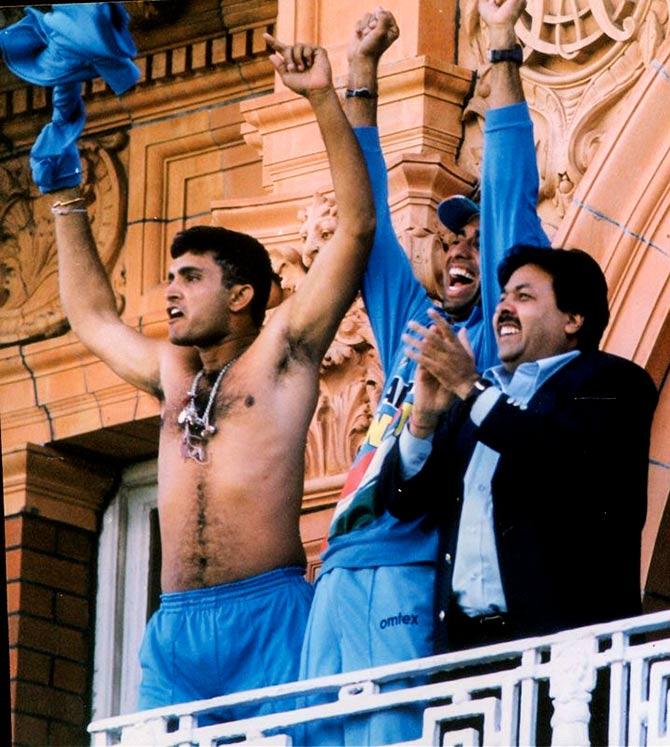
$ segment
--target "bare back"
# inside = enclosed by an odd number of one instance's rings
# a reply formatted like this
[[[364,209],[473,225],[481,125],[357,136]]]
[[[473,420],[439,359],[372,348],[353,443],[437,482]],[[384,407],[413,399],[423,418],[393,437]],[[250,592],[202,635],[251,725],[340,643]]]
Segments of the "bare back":
[[[183,429],[177,421],[197,369],[185,368],[183,357],[168,355],[163,380],[164,397],[159,452],[158,498],[162,543],[162,586],[164,591],[192,589],[238,580],[287,565],[304,564],[305,558],[299,534],[299,520],[303,483],[306,435],[318,393],[318,363],[297,356],[286,344],[279,313],[225,375],[217,395],[213,412],[217,431],[207,443],[207,461],[202,464],[182,454]],[[179,369],[170,368],[170,362],[179,364]]]

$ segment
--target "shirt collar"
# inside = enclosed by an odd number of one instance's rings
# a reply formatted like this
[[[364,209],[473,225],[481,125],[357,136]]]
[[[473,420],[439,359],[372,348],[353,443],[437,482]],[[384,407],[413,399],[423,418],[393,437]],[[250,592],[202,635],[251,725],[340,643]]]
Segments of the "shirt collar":
[[[506,370],[503,365],[498,365],[485,370],[484,377],[496,383],[506,394],[521,379],[531,380],[532,384],[532,393],[536,392],[544,383],[562,367],[581,353],[578,349],[565,353],[530,362],[523,363],[512,373]]]

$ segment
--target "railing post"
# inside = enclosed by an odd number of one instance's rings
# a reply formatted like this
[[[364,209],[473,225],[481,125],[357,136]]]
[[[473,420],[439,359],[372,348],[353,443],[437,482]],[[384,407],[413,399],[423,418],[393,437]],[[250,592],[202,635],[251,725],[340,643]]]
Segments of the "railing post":
[[[575,640],[568,640],[552,645],[551,650],[550,683],[550,695],[553,703],[554,713],[551,719],[552,733],[552,747],[586,747],[590,745],[589,734],[590,710],[591,695],[596,683],[596,670],[593,659],[595,652],[595,638],[588,637]]]

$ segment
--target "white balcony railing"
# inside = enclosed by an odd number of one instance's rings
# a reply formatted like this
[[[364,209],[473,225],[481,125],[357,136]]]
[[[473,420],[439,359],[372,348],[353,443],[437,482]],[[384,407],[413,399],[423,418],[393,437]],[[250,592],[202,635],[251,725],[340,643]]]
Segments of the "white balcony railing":
[[[290,745],[300,726],[332,719],[341,721],[353,715],[381,714],[402,705],[423,710],[423,730],[410,745],[532,745],[538,741],[558,745],[588,745],[592,711],[601,728],[600,740],[610,745],[670,745],[670,611],[630,619],[534,638],[231,695],[97,721],[89,726],[94,745],[199,745],[203,747],[232,741],[260,745]],[[264,704],[279,712],[253,718],[198,727],[197,716],[226,707]],[[398,690],[388,687],[400,679],[405,686]],[[318,705],[304,706],[309,700],[329,700]]]

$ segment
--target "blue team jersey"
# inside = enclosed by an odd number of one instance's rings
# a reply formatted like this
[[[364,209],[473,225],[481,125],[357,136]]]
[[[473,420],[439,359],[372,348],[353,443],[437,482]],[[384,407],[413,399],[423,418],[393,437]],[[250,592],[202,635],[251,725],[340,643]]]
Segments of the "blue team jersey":
[[[425,325],[431,323],[427,313],[434,305],[414,275],[409,261],[394,232],[388,207],[387,171],[376,128],[356,128],[356,134],[364,154],[374,194],[377,224],[374,244],[363,280],[363,297],[374,334],[385,377],[384,391],[365,439],[354,460],[331,523],[327,548],[323,556],[323,572],[335,567],[359,568],[435,561],[438,534],[421,520],[401,523],[383,511],[375,494],[381,464],[398,437],[409,415],[413,400],[413,380],[417,364],[404,355],[401,337],[411,319]],[[538,179],[531,122],[525,102],[488,111],[485,125],[480,234],[481,304],[475,307],[466,321],[453,327],[466,327],[478,369],[482,371],[498,362],[494,333],[490,322],[499,294],[496,270],[506,251],[517,242],[549,247],[549,241],[540,224],[536,210]],[[496,158],[486,158],[486,149],[493,149]]]

